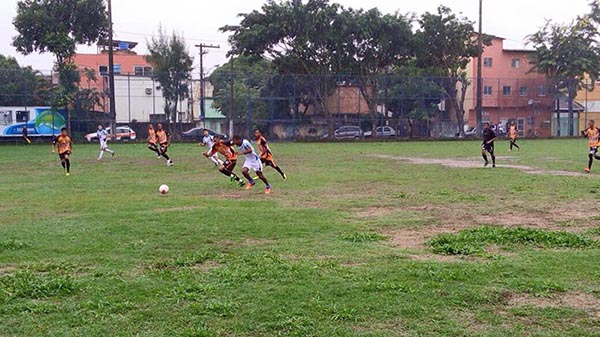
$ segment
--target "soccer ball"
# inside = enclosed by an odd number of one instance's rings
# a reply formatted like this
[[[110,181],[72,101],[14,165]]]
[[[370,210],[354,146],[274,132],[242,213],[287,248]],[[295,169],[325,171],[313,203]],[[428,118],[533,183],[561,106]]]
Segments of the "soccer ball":
[[[159,187],[159,192],[164,195],[168,193],[169,191],[169,187],[166,185],[164,184]]]

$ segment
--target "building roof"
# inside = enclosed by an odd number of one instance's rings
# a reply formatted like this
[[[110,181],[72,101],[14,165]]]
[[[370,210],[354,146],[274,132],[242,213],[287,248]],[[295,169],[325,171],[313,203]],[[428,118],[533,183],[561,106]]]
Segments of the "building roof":
[[[127,41],[117,40],[113,40],[113,47],[115,50],[119,50],[125,48],[127,48],[127,50],[130,50],[136,47],[138,44],[137,42]],[[108,41],[102,40],[98,42],[97,46],[100,47],[104,47],[108,48],[110,46],[109,45]]]
[[[205,118],[208,119],[226,119],[226,115],[225,117],[218,109],[213,108],[213,104],[214,100],[209,98],[205,98]]]

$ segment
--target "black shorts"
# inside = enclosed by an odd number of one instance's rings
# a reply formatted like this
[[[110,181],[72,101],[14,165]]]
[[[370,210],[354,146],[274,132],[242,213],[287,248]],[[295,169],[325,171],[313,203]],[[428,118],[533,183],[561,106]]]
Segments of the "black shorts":
[[[158,145],[155,143],[148,143],[148,148],[154,149],[158,149]]]
[[[66,156],[70,156],[71,155],[71,151],[66,151],[62,153],[59,153],[59,158],[62,160],[66,159]]]
[[[486,143],[482,144],[482,150],[487,152],[491,154],[495,153],[494,152],[494,145],[492,144],[484,144]]]
[[[163,153],[167,153],[168,148],[168,144],[160,144],[160,152]]]
[[[266,166],[276,167],[275,166],[275,164],[273,160],[265,158],[260,158],[261,162]]]
[[[233,172],[234,167],[235,168],[237,161],[238,160],[226,160],[223,164],[224,170],[225,170],[229,172]]]
[[[589,154],[596,155],[598,152],[598,147],[590,147],[590,149]]]

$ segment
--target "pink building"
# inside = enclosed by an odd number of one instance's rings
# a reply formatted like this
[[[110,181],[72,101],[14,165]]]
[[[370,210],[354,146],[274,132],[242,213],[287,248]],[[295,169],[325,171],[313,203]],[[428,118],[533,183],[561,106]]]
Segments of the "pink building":
[[[553,98],[549,93],[548,82],[544,74],[532,71],[533,67],[530,57],[533,52],[532,50],[504,48],[504,38],[493,37],[492,44],[484,48],[482,73],[483,83],[483,106],[482,121],[504,125],[512,120],[516,121],[521,137],[536,133],[542,136],[550,136],[552,132],[552,120]],[[477,58],[474,58],[467,70],[469,78],[473,78],[472,84],[465,103],[465,120],[469,126],[476,126],[476,90]]]

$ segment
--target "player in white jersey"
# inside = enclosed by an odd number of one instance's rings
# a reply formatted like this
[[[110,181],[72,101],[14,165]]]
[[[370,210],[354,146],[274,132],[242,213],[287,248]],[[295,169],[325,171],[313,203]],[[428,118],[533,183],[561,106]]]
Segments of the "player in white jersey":
[[[238,153],[245,155],[245,160],[242,172],[244,176],[248,179],[248,183],[246,187],[247,190],[252,188],[256,183],[249,173],[250,169],[254,170],[259,178],[266,184],[265,194],[271,194],[271,187],[267,179],[263,174],[262,169],[262,164],[259,157],[250,142],[238,136],[232,136],[232,142],[239,148],[240,152]]]
[[[98,157],[97,160],[101,160],[103,157],[104,152],[109,152],[113,157],[115,154],[115,152],[108,148],[107,143],[107,132],[102,128],[104,127],[100,124],[98,125],[97,136],[100,146],[100,152]]]
[[[204,147],[205,145],[208,149],[207,153],[211,151],[215,143],[213,136],[211,136],[208,130],[204,128],[203,135],[203,139],[200,145]],[[207,158],[210,160],[218,167],[218,166],[223,165],[223,161],[218,157],[218,153],[215,152],[215,154]]]

